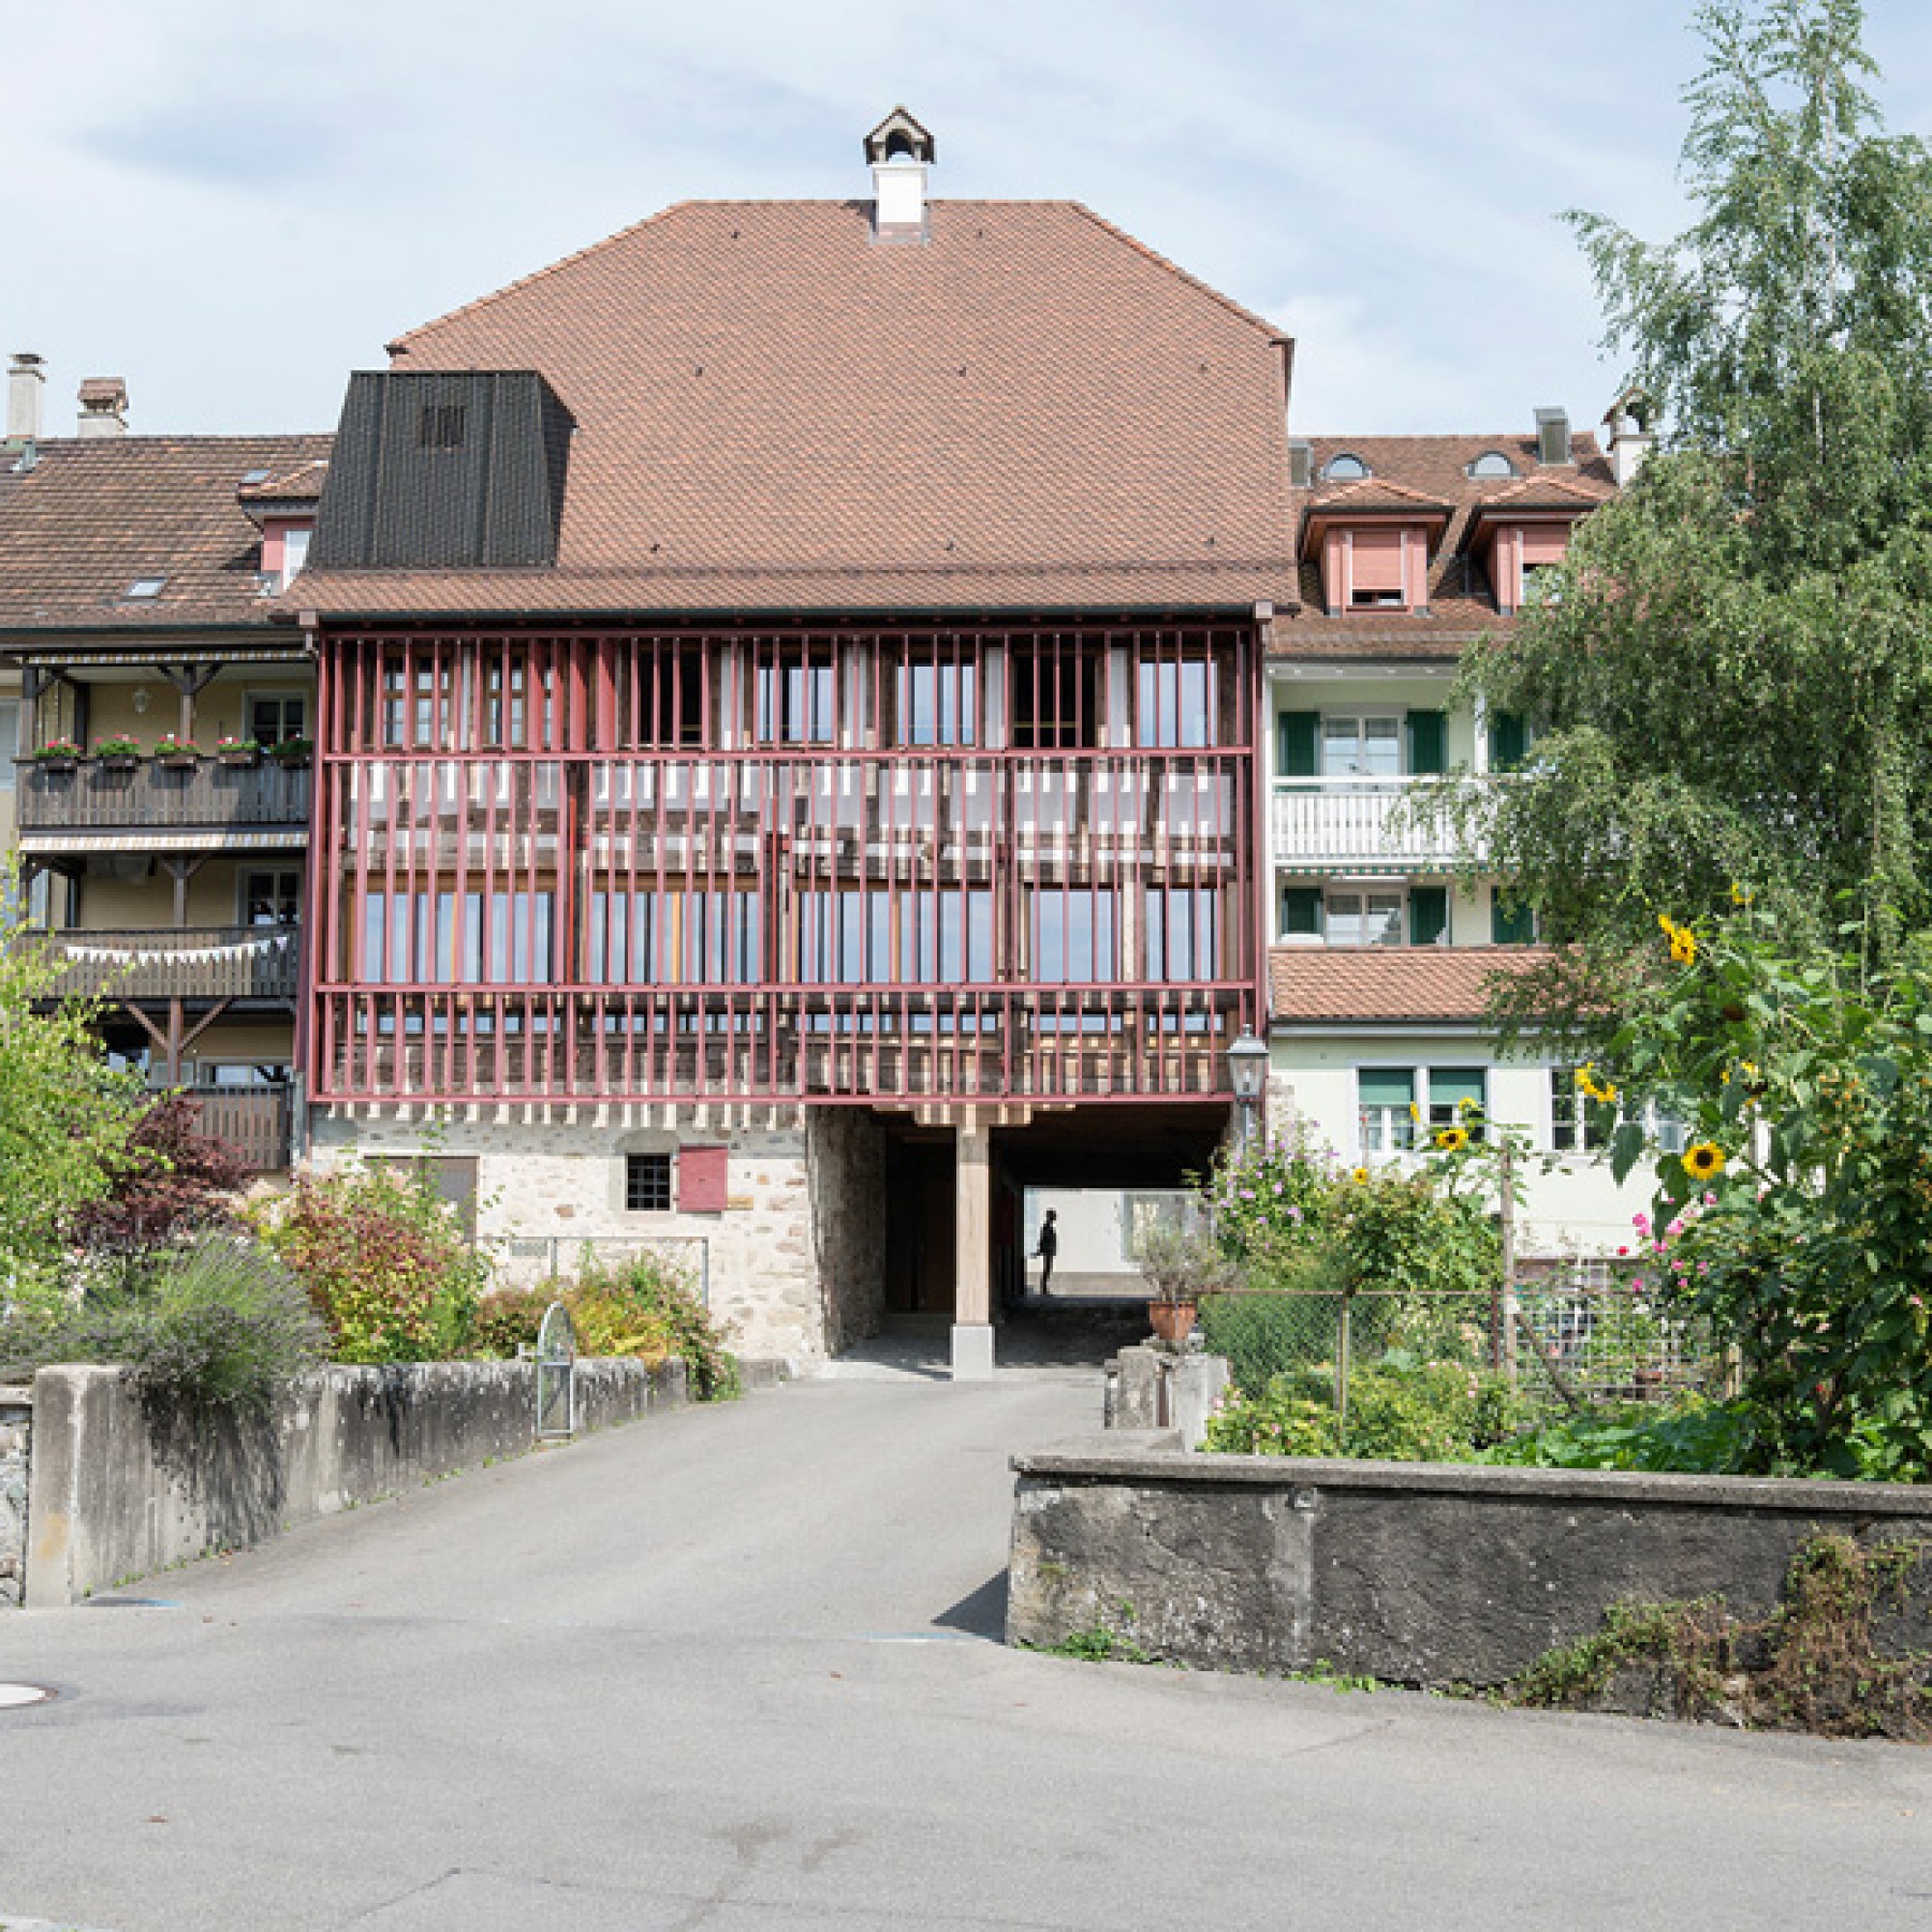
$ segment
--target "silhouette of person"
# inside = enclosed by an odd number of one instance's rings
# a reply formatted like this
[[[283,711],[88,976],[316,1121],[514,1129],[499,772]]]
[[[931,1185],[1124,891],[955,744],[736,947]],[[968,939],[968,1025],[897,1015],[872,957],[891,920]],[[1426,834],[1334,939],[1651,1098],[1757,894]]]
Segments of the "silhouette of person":
[[[1058,1251],[1057,1211],[1049,1208],[1045,1213],[1037,1237],[1037,1255],[1042,1262],[1040,1291],[1043,1294],[1050,1292],[1050,1285]]]

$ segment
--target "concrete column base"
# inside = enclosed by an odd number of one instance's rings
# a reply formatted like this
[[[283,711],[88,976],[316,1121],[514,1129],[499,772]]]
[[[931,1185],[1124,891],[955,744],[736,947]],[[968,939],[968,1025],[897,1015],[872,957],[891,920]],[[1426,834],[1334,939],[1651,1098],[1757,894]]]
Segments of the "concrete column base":
[[[992,1378],[995,1372],[994,1329],[990,1323],[955,1323],[952,1329],[952,1378],[955,1380],[983,1380]]]

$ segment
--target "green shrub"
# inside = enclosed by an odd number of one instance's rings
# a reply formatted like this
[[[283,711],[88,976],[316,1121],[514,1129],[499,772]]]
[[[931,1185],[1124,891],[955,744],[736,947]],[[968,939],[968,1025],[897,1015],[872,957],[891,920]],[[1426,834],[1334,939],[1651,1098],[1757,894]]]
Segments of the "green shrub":
[[[484,1296],[477,1305],[471,1332],[471,1348],[476,1356],[492,1359],[514,1359],[523,1349],[534,1349],[545,1314],[558,1295],[556,1283],[547,1283],[531,1288],[496,1291]]]
[[[263,1237],[306,1291],[329,1331],[335,1360],[365,1363],[448,1359],[465,1353],[489,1264],[472,1250],[456,1207],[439,1197],[427,1173],[382,1167],[350,1166],[299,1177],[291,1197],[263,1217]]]
[[[1341,1454],[1338,1417],[1331,1400],[1308,1394],[1303,1379],[1286,1375],[1272,1378],[1256,1398],[1235,1393],[1208,1421],[1203,1446],[1208,1452],[1328,1458]]]
[[[57,1363],[118,1363],[144,1401],[166,1407],[258,1413],[297,1376],[325,1358],[326,1333],[298,1282],[256,1242],[227,1235],[207,1234],[190,1246],[154,1250],[142,1263],[120,1268],[95,1285],[78,1303],[0,1333],[0,1364],[11,1373]]]
[[[1335,1409],[1332,1369],[1317,1366],[1272,1377],[1257,1399],[1234,1393],[1210,1420],[1204,1445],[1209,1451],[1414,1462],[1472,1461],[1483,1450],[1510,1438],[1517,1421],[1517,1403],[1503,1378],[1446,1362],[1418,1363],[1397,1355],[1350,1375],[1346,1418]]]
[[[580,1355],[632,1355],[655,1363],[675,1355],[685,1360],[694,1397],[700,1401],[734,1400],[741,1392],[737,1364],[702,1301],[677,1264],[647,1250],[611,1265],[592,1259],[563,1296],[575,1325]]]
[[[1635,1406],[1599,1409],[1552,1421],[1486,1451],[1481,1461],[1517,1466],[1620,1469],[1648,1472],[1738,1473],[1757,1466],[1757,1424],[1747,1405],[1697,1403],[1662,1410]]]

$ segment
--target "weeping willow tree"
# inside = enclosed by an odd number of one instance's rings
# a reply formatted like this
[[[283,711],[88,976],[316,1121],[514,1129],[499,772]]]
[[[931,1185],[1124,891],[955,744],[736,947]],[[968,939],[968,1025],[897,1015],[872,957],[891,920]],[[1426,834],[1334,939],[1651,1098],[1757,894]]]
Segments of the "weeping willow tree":
[[[1932,813],[1932,159],[1917,138],[1887,134],[1867,84],[1876,81],[1858,0],[1715,0],[1694,16],[1706,66],[1685,96],[1691,116],[1680,174],[1698,219],[1678,237],[1653,244],[1599,214],[1568,215],[1591,265],[1606,318],[1605,342],[1653,413],[1659,446],[1631,489],[1580,528],[1554,597],[1470,651],[1462,671],[1463,697],[1535,721],[1533,756],[1511,780],[1438,802],[1459,832],[1466,866],[1536,910],[1551,963],[1497,997],[1505,1029],[1533,1023],[1589,1040],[1656,950],[1659,913],[1685,921],[1748,894],[1798,941],[1826,943],[1855,921],[1867,952],[1883,954],[1926,922]]]

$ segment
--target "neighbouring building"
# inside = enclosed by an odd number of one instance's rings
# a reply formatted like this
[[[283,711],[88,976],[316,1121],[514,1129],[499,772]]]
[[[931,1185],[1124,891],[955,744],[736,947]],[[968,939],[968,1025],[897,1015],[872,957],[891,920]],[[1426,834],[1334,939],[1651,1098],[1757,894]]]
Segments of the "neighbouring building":
[[[295,1127],[299,927],[309,826],[314,675],[304,639],[272,620],[272,600],[300,566],[331,440],[326,436],[144,437],[126,433],[127,388],[115,378],[83,383],[77,434],[53,440],[41,433],[41,358],[20,355],[11,367],[7,443],[0,456],[0,721],[10,841],[17,850],[29,923],[26,940],[61,962],[60,990],[100,998],[108,1049],[165,1088],[185,1087],[201,1100],[201,1129],[237,1146],[260,1172],[286,1169]]]
[[[1262,654],[1271,613],[1296,591],[1286,422],[1291,348],[1280,332],[1074,203],[929,199],[930,136],[901,111],[867,138],[872,194],[847,200],[686,203],[397,340],[387,369],[353,377],[307,570],[290,597],[321,680],[305,1036],[315,1151],[433,1157],[488,1236],[703,1236],[715,1302],[753,1350],[809,1359],[847,1345],[893,1308],[950,1320],[956,1373],[986,1372],[1000,1296],[1020,1285],[1027,1189],[1169,1189],[1208,1160],[1231,1120],[1227,1047],[1264,1020]]]
[[[1631,475],[1648,440],[1629,415],[1614,415],[1608,451],[1552,409],[1538,411],[1532,434],[1296,439],[1290,444],[1301,591],[1272,621],[1267,650],[1271,1102],[1275,1120],[1297,1119],[1350,1164],[1399,1160],[1466,1101],[1529,1133],[1561,1165],[1525,1180],[1525,1242],[1528,1253],[1603,1255],[1627,1237],[1637,1186],[1619,1192],[1590,1141],[1573,1067],[1533,1058],[1499,1059],[1484,1021],[1488,977],[1534,956],[1531,922],[1489,881],[1470,881],[1447,834],[1404,808],[1418,781],[1500,782],[1529,753],[1531,730],[1521,718],[1478,716],[1452,698],[1458,659],[1480,637],[1507,632],[1565,554],[1575,527]]]

